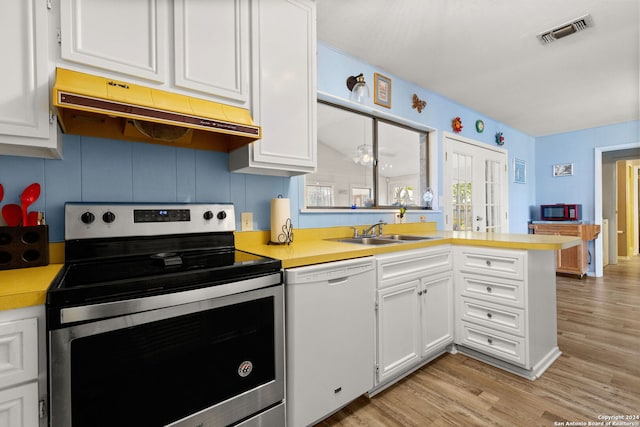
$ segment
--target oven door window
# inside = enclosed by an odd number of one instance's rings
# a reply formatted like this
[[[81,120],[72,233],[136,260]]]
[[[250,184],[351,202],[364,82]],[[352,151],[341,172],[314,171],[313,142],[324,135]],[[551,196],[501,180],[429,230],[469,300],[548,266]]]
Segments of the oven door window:
[[[70,343],[72,411],[73,426],[161,426],[175,421],[274,380],[276,373],[274,326],[274,297],[267,297],[212,309],[75,339]]]

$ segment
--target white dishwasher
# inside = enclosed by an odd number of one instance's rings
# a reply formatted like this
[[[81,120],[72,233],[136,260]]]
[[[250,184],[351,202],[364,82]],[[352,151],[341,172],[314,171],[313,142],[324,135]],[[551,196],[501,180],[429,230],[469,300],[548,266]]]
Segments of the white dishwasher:
[[[372,388],[374,381],[374,336],[376,276],[373,256],[285,270],[286,314],[286,402],[288,427],[301,427],[309,425],[329,415]]]

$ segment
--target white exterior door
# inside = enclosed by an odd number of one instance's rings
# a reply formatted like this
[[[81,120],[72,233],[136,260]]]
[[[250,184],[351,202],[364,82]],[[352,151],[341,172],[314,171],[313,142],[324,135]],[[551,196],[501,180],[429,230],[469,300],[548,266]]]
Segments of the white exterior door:
[[[445,230],[489,232],[508,232],[508,191],[507,168],[507,151],[455,135],[444,133],[444,204],[443,208],[445,215]]]

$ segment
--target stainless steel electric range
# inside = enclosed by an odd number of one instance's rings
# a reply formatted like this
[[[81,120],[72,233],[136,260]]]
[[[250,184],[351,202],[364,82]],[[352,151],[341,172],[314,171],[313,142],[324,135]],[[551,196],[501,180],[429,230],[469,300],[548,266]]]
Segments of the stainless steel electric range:
[[[65,207],[65,266],[49,289],[47,296],[47,316],[51,427],[104,426],[284,426],[284,362],[283,291],[280,261],[236,250],[234,244],[235,212],[232,204],[129,204],[67,203]]]

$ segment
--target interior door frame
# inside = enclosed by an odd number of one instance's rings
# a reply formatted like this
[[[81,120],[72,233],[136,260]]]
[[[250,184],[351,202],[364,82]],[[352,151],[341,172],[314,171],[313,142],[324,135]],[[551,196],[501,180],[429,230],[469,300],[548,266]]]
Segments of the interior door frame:
[[[447,155],[449,148],[449,144],[456,141],[470,145],[481,150],[486,150],[500,155],[504,157],[505,169],[503,173],[503,180],[504,184],[501,190],[501,203],[503,207],[504,218],[502,218],[501,233],[508,233],[509,229],[509,192],[508,169],[508,150],[498,147],[494,147],[485,143],[448,132],[442,132],[443,161],[443,216],[444,230],[452,231],[452,219],[453,215],[452,208],[452,196],[449,191],[451,178],[447,163]]]
[[[633,143],[595,147],[594,154],[594,224],[602,224],[603,218],[602,210],[603,208],[603,188],[602,183],[603,171],[602,158],[603,152],[616,151],[620,150],[633,149],[640,147],[640,141]],[[601,232],[595,240],[594,245],[594,255],[592,259],[594,263],[594,270],[595,277],[602,277],[604,272],[603,267],[603,233]],[[610,233],[609,237],[617,238],[617,236]]]

